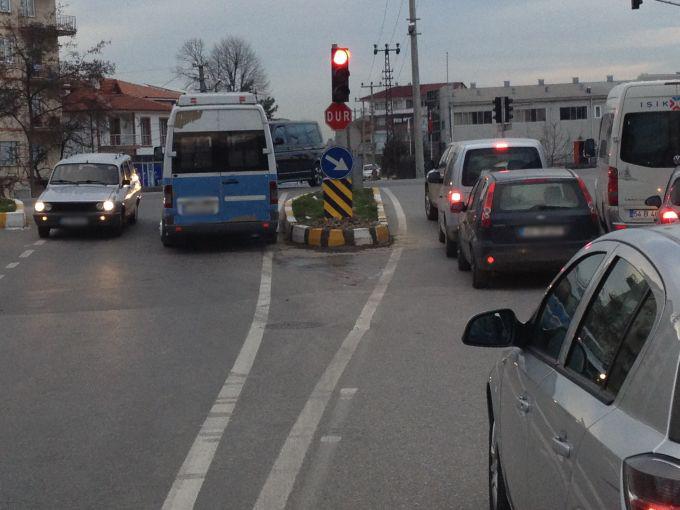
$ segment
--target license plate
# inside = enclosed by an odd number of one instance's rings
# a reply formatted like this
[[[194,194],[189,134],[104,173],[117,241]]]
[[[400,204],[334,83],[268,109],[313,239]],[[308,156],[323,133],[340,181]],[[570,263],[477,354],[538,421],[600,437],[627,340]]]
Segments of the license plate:
[[[208,199],[204,200],[188,201],[181,204],[180,210],[180,214],[185,215],[216,215],[219,211],[219,207],[217,199]]]
[[[556,237],[564,236],[565,232],[565,228],[561,226],[530,226],[528,227],[524,227],[519,230],[519,236],[526,238]]]
[[[84,226],[88,224],[87,218],[83,217],[65,217],[60,219],[60,224],[64,226],[69,226],[73,227],[80,226]]]
[[[629,212],[629,218],[634,219],[643,219],[647,218],[652,219],[657,217],[658,213],[658,209],[630,209]]]

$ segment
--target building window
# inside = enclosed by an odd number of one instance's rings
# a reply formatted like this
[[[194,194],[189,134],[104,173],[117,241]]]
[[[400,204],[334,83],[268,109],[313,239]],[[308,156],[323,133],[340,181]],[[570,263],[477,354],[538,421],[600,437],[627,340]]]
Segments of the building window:
[[[515,121],[518,122],[528,123],[535,122],[544,122],[546,119],[546,108],[539,108],[537,109],[527,109],[515,110],[514,115]]]
[[[12,40],[9,38],[4,38],[0,37],[0,63],[8,64],[12,64],[14,61],[14,56]]]
[[[160,142],[161,146],[164,146],[166,142],[167,132],[168,119],[166,118],[160,118],[159,120],[159,124]]]
[[[407,99],[406,102],[406,108],[408,109],[412,109],[413,107],[413,100],[411,99]]]
[[[6,13],[10,13],[11,11],[11,1],[9,0],[0,0],[0,12]]]
[[[454,114],[454,125],[471,125],[488,124],[492,124],[492,111],[478,111],[476,112],[462,112]]]
[[[16,166],[18,163],[18,155],[19,143],[14,141],[10,142],[6,142],[0,141],[0,166]]]
[[[151,140],[151,119],[148,117],[144,117],[140,119],[141,141],[141,146],[148,146],[152,145]]]
[[[21,0],[20,7],[20,12],[21,16],[30,17],[35,17],[35,9],[34,0]]]
[[[597,119],[601,118],[602,116],[602,108],[600,105],[596,105],[595,107],[594,105],[594,118]]]
[[[586,106],[580,106],[578,107],[564,107],[560,108],[560,120],[564,121],[567,120],[584,120],[588,118]]]

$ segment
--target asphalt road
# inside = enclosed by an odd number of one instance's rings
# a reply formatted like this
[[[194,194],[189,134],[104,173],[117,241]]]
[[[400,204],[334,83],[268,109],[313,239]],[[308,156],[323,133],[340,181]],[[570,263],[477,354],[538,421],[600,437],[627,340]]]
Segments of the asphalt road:
[[[514,307],[521,318],[529,318],[551,276],[547,275],[504,277],[492,290],[473,291],[469,273],[460,273],[437,240],[436,224],[424,219],[422,184],[412,181],[380,183],[396,239],[393,247],[331,254],[308,251],[281,243],[272,247],[253,239],[201,240],[189,248],[166,250],[157,238],[161,196],[149,193],[143,198],[139,222],[118,238],[88,234],[58,234],[40,244],[35,228],[23,231],[0,231],[0,454],[0,508],[137,509],[157,508],[246,509],[481,508],[487,503],[487,424],[483,385],[498,352],[463,347],[459,339],[469,316],[496,307]],[[306,190],[289,186],[283,191],[289,196]]]

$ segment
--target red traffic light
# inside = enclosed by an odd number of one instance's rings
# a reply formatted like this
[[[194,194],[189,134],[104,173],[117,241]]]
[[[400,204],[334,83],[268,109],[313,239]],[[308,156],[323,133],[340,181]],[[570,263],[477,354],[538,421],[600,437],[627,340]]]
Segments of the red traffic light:
[[[333,53],[332,60],[335,65],[340,66],[344,66],[348,64],[350,57],[350,53],[348,49],[344,48],[336,48]]]

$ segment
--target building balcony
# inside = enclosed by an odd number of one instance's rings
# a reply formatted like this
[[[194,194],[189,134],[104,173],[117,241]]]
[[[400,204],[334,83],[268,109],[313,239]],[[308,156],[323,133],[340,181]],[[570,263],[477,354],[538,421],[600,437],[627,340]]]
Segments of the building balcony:
[[[56,27],[58,36],[74,36],[77,31],[77,19],[75,16],[71,16],[59,15],[56,19]]]
[[[109,134],[108,137],[104,136],[103,145],[111,147],[148,147],[152,146],[152,138],[150,134],[136,134],[129,133],[125,134]]]

